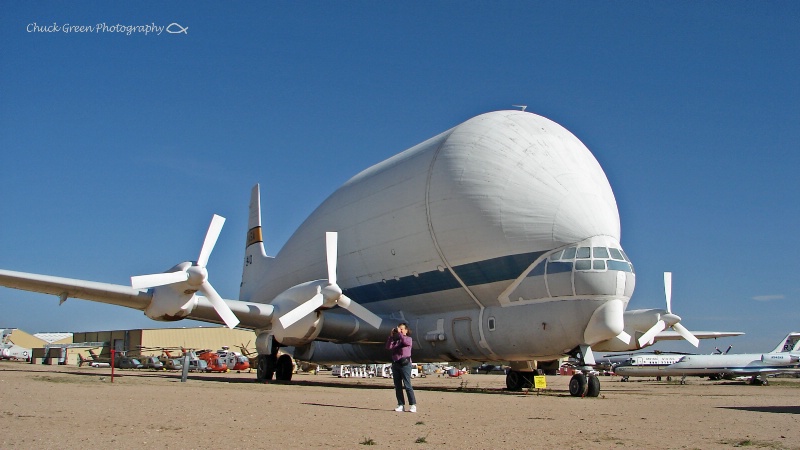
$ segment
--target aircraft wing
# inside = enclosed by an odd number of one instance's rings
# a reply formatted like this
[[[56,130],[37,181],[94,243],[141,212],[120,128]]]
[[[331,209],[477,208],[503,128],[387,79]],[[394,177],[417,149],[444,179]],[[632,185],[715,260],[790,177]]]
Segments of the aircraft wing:
[[[4,270],[0,269],[0,286],[17,289],[54,295],[59,296],[63,301],[67,298],[77,298],[143,310],[147,307],[152,299],[152,294],[148,290],[134,289],[129,286],[111,284],[36,274]]]
[[[692,334],[699,339],[712,339],[744,335],[744,332],[728,332],[706,331],[691,331]],[[655,336],[654,340],[655,342],[669,340],[680,340],[684,339],[678,332],[671,330],[665,330],[667,331],[662,331]]]
[[[779,368],[773,367],[744,367],[742,368],[732,368],[719,370],[720,373],[728,373],[738,375],[770,374],[789,373],[800,373],[800,368],[794,367]]]
[[[64,300],[68,298],[76,298],[126,307],[143,311],[149,306],[153,298],[153,291],[149,289],[135,289],[128,286],[28,273],[5,270],[0,269],[0,286],[29,291],[55,295]],[[272,305],[224,299],[223,300],[240,321],[239,327],[253,329],[266,327],[271,321],[273,310]],[[208,322],[223,324],[213,305],[206,297],[197,296],[198,301],[191,313],[185,318]]]

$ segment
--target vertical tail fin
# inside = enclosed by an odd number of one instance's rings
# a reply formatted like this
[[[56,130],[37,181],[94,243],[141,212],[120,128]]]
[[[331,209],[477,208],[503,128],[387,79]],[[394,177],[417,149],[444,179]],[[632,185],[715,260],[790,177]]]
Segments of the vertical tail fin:
[[[245,301],[250,300],[255,290],[259,285],[259,281],[261,281],[269,263],[273,258],[267,256],[264,248],[261,222],[260,187],[257,183],[251,190],[249,210],[248,230],[246,240],[246,247],[242,278],[240,289],[239,299]]]
[[[789,352],[797,350],[800,350],[800,332],[791,332],[783,339],[771,353]]]

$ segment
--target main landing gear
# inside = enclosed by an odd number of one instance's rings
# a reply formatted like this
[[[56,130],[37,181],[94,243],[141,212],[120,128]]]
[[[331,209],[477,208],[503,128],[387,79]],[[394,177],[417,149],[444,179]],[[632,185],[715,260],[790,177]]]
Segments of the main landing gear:
[[[279,346],[273,342],[269,354],[259,354],[257,360],[257,381],[262,382],[267,382],[271,381],[274,375],[276,381],[283,381],[287,382],[291,380],[293,373],[293,362],[290,355],[286,354],[278,356]]]
[[[506,383],[508,391],[520,391],[524,389],[529,389],[533,386],[535,373],[533,372],[518,371],[509,369],[506,374]]]
[[[259,355],[257,362],[257,381],[262,382],[267,382],[271,381],[274,375],[276,381],[291,381],[293,373],[293,363],[290,355],[284,354],[280,356],[269,354],[271,355]]]

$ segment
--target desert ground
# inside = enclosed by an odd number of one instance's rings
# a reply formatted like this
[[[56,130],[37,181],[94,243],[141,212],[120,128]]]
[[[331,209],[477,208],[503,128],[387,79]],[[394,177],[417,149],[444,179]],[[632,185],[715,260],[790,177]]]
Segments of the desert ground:
[[[184,448],[296,448],[323,447],[355,449],[370,445],[383,448],[612,448],[652,448],[699,449],[740,447],[763,448],[800,448],[800,379],[776,379],[768,386],[755,386],[733,381],[713,382],[697,378],[688,379],[686,384],[648,379],[622,383],[618,377],[603,377],[600,398],[573,398],[568,395],[568,376],[548,376],[546,390],[523,392],[506,392],[504,376],[471,374],[458,378],[427,377],[414,379],[419,413],[394,413],[395,402],[391,379],[339,379],[327,373],[295,375],[291,384],[256,383],[252,373],[193,374],[182,384],[179,373],[118,370],[112,384],[109,369],[48,366],[0,361],[0,448],[134,448],[155,447]]]

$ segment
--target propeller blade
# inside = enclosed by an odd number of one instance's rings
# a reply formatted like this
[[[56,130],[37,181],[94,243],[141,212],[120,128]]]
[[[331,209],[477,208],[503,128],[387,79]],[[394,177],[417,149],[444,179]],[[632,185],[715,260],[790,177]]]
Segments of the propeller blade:
[[[326,232],[326,253],[327,259],[328,281],[330,285],[337,285],[337,273],[338,239],[338,232]]]
[[[210,255],[216,243],[226,219],[218,215],[214,214],[208,230],[197,261],[198,266],[202,267],[206,266]]]
[[[652,340],[653,340],[655,336],[666,328],[666,325],[664,321],[659,319],[654,326],[639,338],[638,342],[640,347],[643,347]]]
[[[686,340],[696,347],[700,346],[699,345],[699,339],[692,334],[689,330],[679,323],[676,323],[671,327],[676,331]]]
[[[177,272],[172,272],[135,276],[131,277],[131,284],[132,288],[137,289],[156,287],[174,283],[183,282],[187,280],[189,275],[184,271],[175,271]]]
[[[279,320],[283,328],[287,328],[303,318],[307,315],[310,314],[323,305],[324,299],[323,295],[318,292],[315,296],[290,311],[279,318]]]
[[[631,338],[629,334],[624,331],[623,331],[618,335],[615,337],[627,345],[630,344]]]
[[[349,311],[357,317],[363,320],[378,330],[382,322],[382,319],[361,305],[344,295],[339,298],[338,304]]]
[[[206,281],[201,285],[200,290],[209,300],[220,317],[231,330],[240,322],[228,305],[221,297],[209,282]]]
[[[667,310],[668,313],[671,313],[671,304],[672,282],[672,272],[664,272],[664,283],[666,300]]]

